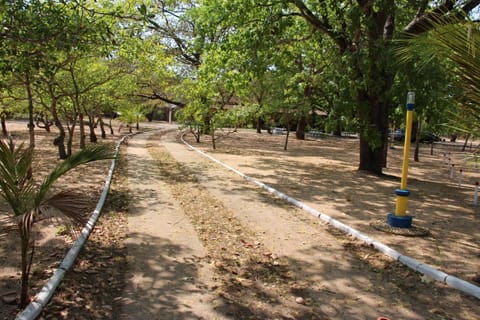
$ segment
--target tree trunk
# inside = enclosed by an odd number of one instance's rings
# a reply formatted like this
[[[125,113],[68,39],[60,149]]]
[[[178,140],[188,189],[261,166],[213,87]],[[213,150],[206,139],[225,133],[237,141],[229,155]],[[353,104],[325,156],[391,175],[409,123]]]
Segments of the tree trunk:
[[[29,235],[25,233],[25,229],[22,222],[19,223],[19,228],[21,243],[21,284],[20,303],[20,307],[23,308],[27,306],[29,302],[29,297],[28,293],[29,289],[29,276],[28,272],[29,266],[28,258],[29,240]]]
[[[69,157],[73,152],[73,142],[74,130],[75,124],[74,124],[68,128],[69,136],[68,134],[67,145],[67,153]]]
[[[197,133],[195,137],[196,138],[196,142],[199,143],[200,143],[201,131],[200,127],[197,126]]]
[[[50,126],[51,128],[52,122],[48,120],[48,115],[44,115],[42,112],[42,114],[36,117],[36,126],[39,128],[45,129],[47,132],[51,132]]]
[[[91,143],[97,143],[97,137],[95,131],[95,120],[93,116],[88,116],[89,123],[88,121],[89,129],[89,138]]]
[[[66,131],[62,130],[57,137],[53,140],[53,144],[58,147],[58,154],[60,159],[65,159],[69,156],[68,155],[65,148],[65,132]]]
[[[388,136],[387,134],[385,141],[384,142],[382,162],[382,168],[386,168],[387,166],[387,161],[389,145]]]
[[[105,124],[102,117],[99,117],[99,122],[100,126],[101,134],[102,139],[106,139],[106,132],[104,126],[105,128]]]
[[[58,149],[58,154],[60,159],[66,159],[68,155],[67,154],[65,148],[65,131],[63,126],[58,116],[57,105],[57,97],[54,93],[52,85],[49,85],[48,88],[51,100],[50,105],[50,111],[52,115],[54,124],[57,128],[59,132],[57,137],[54,139],[53,143]]]
[[[284,151],[286,151],[287,150],[288,142],[290,131],[290,119],[288,113],[286,115],[286,126],[287,130],[284,146]]]
[[[299,140],[305,140],[305,131],[307,123],[307,121],[306,116],[302,115],[297,124],[296,133],[296,138]]]
[[[8,136],[8,131],[6,125],[6,117],[4,113],[2,112],[0,116],[1,127],[2,129],[2,133],[4,136]]]
[[[394,75],[388,68],[387,63],[389,56],[389,52],[390,40],[392,39],[394,30],[393,1],[389,0],[389,4],[383,12],[374,12],[372,7],[366,12],[367,16],[368,57],[369,63],[366,69],[362,67],[362,63],[357,55],[354,59],[356,74],[355,78],[361,79],[365,79],[367,83],[367,89],[359,89],[358,94],[359,116],[361,125],[360,140],[360,159],[359,170],[364,170],[376,174],[382,174],[382,169],[386,162],[384,149],[388,136],[388,112],[390,105],[390,99],[388,93],[393,85]]]
[[[462,149],[463,153],[465,151],[468,144],[468,139],[469,141],[470,134],[467,134],[465,138],[465,141],[463,146]]]
[[[262,121],[261,117],[258,117],[256,123],[256,132],[259,134],[261,134]]]
[[[340,137],[341,136],[342,128],[341,120],[340,119],[336,119],[335,122],[335,126],[332,132],[332,135]]]
[[[359,90],[358,95],[359,117],[363,123],[360,129],[360,157],[359,170],[366,171],[380,175],[386,162],[384,150],[387,139],[388,131],[388,114],[387,112],[388,104],[381,103],[379,95],[365,90]]]
[[[210,130],[211,128],[211,132],[212,146],[213,150],[217,149],[216,148],[216,142],[215,133],[215,129],[214,125],[211,125]]]
[[[112,123],[112,119],[111,118],[109,119],[110,133],[112,135],[114,135],[114,131]]]
[[[287,127],[287,131],[284,145],[284,151],[286,151],[287,150],[288,142],[290,131]]]
[[[79,125],[80,137],[80,141],[79,145],[80,149],[84,149],[86,145],[85,140],[86,136],[85,132],[84,117],[83,113],[80,112],[79,115]]]
[[[415,143],[414,160],[415,162],[419,162],[419,152],[420,146],[421,130],[422,122],[420,116],[418,116],[418,119],[416,133],[415,137],[416,137]],[[433,144],[433,141],[432,142]]]
[[[383,160],[382,162],[383,154],[383,148],[378,148],[372,149],[368,141],[362,135],[360,138],[360,157],[359,170],[364,171],[370,172],[378,175],[382,175],[382,168]]]
[[[34,149],[35,145],[35,141],[34,128],[35,127],[33,113],[34,113],[33,108],[33,97],[31,89],[30,76],[27,72],[26,77],[26,82],[25,84],[27,93],[28,105],[28,115],[29,119],[28,123],[29,133],[30,149]]]

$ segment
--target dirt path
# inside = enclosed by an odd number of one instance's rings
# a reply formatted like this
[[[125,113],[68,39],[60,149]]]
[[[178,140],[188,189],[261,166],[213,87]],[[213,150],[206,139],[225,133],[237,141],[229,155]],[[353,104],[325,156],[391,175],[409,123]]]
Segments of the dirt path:
[[[206,255],[206,251],[198,239],[188,218],[183,213],[179,206],[168,192],[168,188],[146,146],[153,133],[146,133],[135,136],[128,144],[129,182],[131,202],[130,214],[128,220],[129,230],[126,241],[129,261],[132,268],[127,274],[127,285],[122,299],[123,309],[122,315],[117,315],[119,319],[218,319],[222,317],[213,311],[209,302],[212,298],[209,288],[212,284],[212,271],[209,265],[201,263],[200,259]]]
[[[384,316],[394,319],[474,319],[479,314],[475,301],[439,284],[423,283],[417,274],[332,230],[321,222],[258,189],[237,176],[214,164],[177,142],[177,132],[171,131],[165,134],[145,134],[136,136],[129,142],[129,169],[132,200],[128,246],[132,269],[123,299],[125,306],[121,318],[186,319],[372,319]]]

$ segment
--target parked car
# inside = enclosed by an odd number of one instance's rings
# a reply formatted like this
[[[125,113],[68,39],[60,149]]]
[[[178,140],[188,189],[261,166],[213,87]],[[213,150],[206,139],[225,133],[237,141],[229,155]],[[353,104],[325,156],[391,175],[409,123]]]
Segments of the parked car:
[[[441,141],[441,137],[436,134],[432,132],[430,132],[426,131],[428,132],[423,132],[421,133],[420,142],[430,143],[435,142]]]
[[[396,129],[393,133],[393,139],[396,141],[403,141],[405,137],[405,133],[404,129]]]

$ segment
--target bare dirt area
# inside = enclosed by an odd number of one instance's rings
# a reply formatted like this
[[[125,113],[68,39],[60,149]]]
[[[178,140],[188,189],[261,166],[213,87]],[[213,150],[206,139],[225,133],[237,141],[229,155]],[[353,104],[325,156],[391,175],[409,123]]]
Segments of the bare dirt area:
[[[72,318],[72,311],[75,315],[75,308],[81,309],[90,308],[91,302],[101,300],[93,293],[103,291],[108,292],[112,286],[106,279],[102,282],[97,282],[98,278],[92,281],[92,277],[99,273],[96,268],[117,264],[113,263],[118,255],[111,251],[119,241],[118,236],[122,227],[121,213],[113,213],[114,219],[110,220],[108,214],[103,217],[89,240],[87,245],[72,271],[62,285],[59,294],[55,295],[51,303],[51,309],[47,311],[55,318]],[[63,258],[73,243],[79,229],[68,230],[68,226],[62,221],[51,220],[38,222],[34,227],[35,250],[30,283],[30,293],[33,297],[46,282]],[[17,305],[20,288],[20,240],[7,206],[1,198],[0,203],[1,224],[0,229],[0,319],[13,319],[18,310]],[[109,167],[111,161],[101,161],[76,169],[56,182],[52,190],[52,194],[61,190],[74,190],[76,194],[90,200],[89,206],[85,210],[84,214],[91,214],[100,196]],[[48,132],[36,128],[35,141],[36,141],[33,178],[39,181],[55,166],[60,163],[56,149],[52,143],[56,135],[56,131]],[[23,142],[28,146],[28,133],[25,121],[7,121],[7,127],[17,146]],[[122,199],[118,196],[114,185],[110,197],[110,203],[116,203],[116,207],[122,208]],[[112,144],[118,136],[110,136],[103,142]],[[112,206],[107,204],[106,212],[112,211]],[[69,286],[71,282],[70,276],[77,286]],[[63,301],[60,306],[56,305],[56,301]],[[101,257],[100,261],[94,258]],[[106,226],[102,224],[106,221]]]
[[[464,162],[468,152],[460,152],[461,143],[453,144],[435,145],[433,155],[430,155],[430,145],[421,145],[420,162],[413,162],[413,151],[409,163],[408,188],[411,192],[408,202],[408,213],[414,217],[414,225],[426,228],[432,233],[427,237],[408,237],[398,236],[376,230],[370,226],[370,222],[386,218],[387,213],[394,212],[395,200],[394,190],[400,186],[403,145],[397,144],[389,150],[388,167],[384,170],[385,176],[379,177],[358,171],[358,139],[331,137],[301,141],[290,138],[288,150],[283,152],[284,135],[257,134],[251,131],[242,131],[218,141],[215,150],[211,150],[211,145],[207,138],[200,144],[195,143],[191,137],[187,136],[189,142],[235,168],[320,211],[351,226],[416,259],[469,281],[479,281],[480,243],[479,231],[480,206],[473,206],[474,183],[480,180],[480,165]],[[449,156],[457,168],[452,179],[446,161]],[[462,169],[462,186],[458,187],[458,172]]]
[[[179,132],[176,127],[163,124],[145,124],[140,128],[148,133],[134,136],[122,150],[119,164],[103,215],[72,270],[68,273],[41,318],[48,319],[376,319],[383,316],[392,319],[478,319],[478,299],[425,278],[302,211],[273,196],[184,146],[179,140]],[[217,149],[213,151],[207,136],[199,144],[187,133],[187,141],[227,164],[353,227],[414,258],[478,285],[480,260],[479,209],[473,205],[473,183],[480,178],[479,169],[463,161],[465,154],[449,149],[435,149],[432,157],[428,146],[423,147],[419,162],[410,162],[408,189],[412,190],[407,211],[414,216],[414,224],[430,230],[428,237],[407,237],[381,232],[371,227],[370,222],[383,218],[395,208],[394,190],[399,187],[402,147],[398,145],[389,150],[389,162],[383,178],[357,171],[358,141],[353,139],[326,137],[304,141],[290,140],[288,150],[283,152],[284,136],[241,130],[217,141]],[[59,227],[42,228],[36,254],[31,294],[35,294],[62,258],[72,241],[69,235],[55,236]],[[0,294],[7,297],[19,289],[19,263],[11,253],[18,249],[10,228],[2,222],[0,237]],[[70,185],[91,197],[94,206],[110,164],[103,162],[69,176],[58,188]],[[50,142],[56,134],[38,131],[40,156],[37,161],[43,172],[57,161]],[[463,169],[462,187],[458,186],[457,174],[452,180],[443,153]],[[17,309],[3,299],[0,303],[0,319],[12,319]]]
[[[307,141],[290,140],[288,152],[283,151],[284,136],[259,135],[251,131],[241,131],[217,141],[217,149],[213,151],[207,137],[201,144],[195,143],[192,136],[186,135],[189,142],[231,166],[331,216],[360,230],[410,256],[477,284],[479,268],[478,208],[473,206],[473,182],[480,177],[475,168],[463,168],[463,187],[459,188],[456,180],[451,180],[443,162],[443,153],[431,156],[424,153],[431,151],[424,147],[420,163],[411,163],[409,188],[413,193],[409,205],[409,213],[414,215],[414,224],[430,230],[431,236],[422,238],[411,238],[381,232],[372,228],[369,223],[377,219],[386,219],[387,212],[392,212],[395,201],[393,192],[399,185],[402,148],[398,146],[391,150],[389,168],[384,172],[389,176],[377,177],[357,171],[358,140],[330,137]],[[226,204],[243,226],[256,231],[257,240],[287,260],[294,279],[305,281],[310,302],[322,304],[323,317],[337,319],[365,319],[387,314],[394,319],[444,319],[461,317],[474,319],[478,313],[477,300],[438,284],[434,284],[392,261],[333,230],[289,205],[283,212],[285,205],[274,201],[272,206],[272,198],[257,189],[249,193],[251,188],[232,174],[226,174],[225,169],[195,161],[193,155],[181,156],[176,159],[183,158],[185,163],[194,167],[198,181]],[[451,152],[451,157],[459,162],[463,154]],[[442,301],[441,306],[431,300]],[[175,147],[170,150],[175,156]],[[335,292],[333,296],[324,293]]]

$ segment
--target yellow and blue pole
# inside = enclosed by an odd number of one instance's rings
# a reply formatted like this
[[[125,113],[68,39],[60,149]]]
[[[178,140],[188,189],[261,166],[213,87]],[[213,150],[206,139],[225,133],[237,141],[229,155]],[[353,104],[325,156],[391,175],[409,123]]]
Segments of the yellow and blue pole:
[[[388,223],[391,227],[410,228],[412,223],[412,217],[406,214],[407,208],[407,202],[410,192],[407,188],[407,181],[409,157],[411,140],[413,117],[413,113],[415,96],[415,92],[408,92],[407,97],[406,111],[407,109],[405,135],[403,159],[401,183],[400,188],[395,190],[396,198],[396,202],[395,213],[389,213],[387,217]]]

